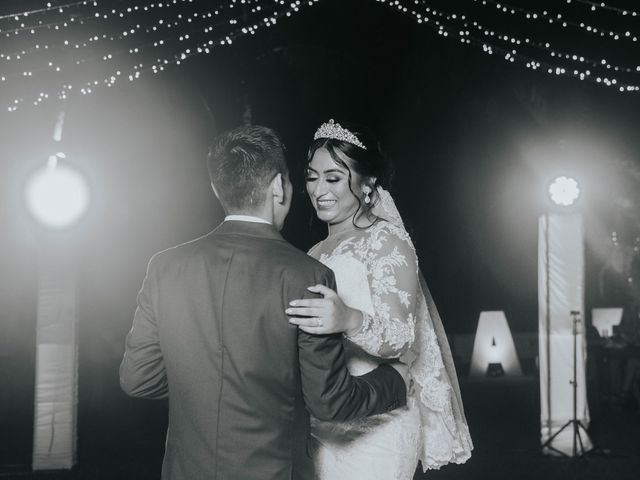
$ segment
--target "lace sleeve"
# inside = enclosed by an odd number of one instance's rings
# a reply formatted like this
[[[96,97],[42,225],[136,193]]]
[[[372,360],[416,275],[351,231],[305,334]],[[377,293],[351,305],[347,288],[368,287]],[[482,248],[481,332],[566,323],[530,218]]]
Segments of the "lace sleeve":
[[[419,288],[417,270],[417,258],[409,237],[405,230],[385,223],[382,229],[374,227],[370,235],[358,250],[358,255],[364,260],[368,270],[368,279],[372,298],[373,314],[363,313],[363,323],[359,332],[347,338],[371,355],[383,358],[395,358],[405,353],[413,343],[415,336],[415,309],[416,293]]]

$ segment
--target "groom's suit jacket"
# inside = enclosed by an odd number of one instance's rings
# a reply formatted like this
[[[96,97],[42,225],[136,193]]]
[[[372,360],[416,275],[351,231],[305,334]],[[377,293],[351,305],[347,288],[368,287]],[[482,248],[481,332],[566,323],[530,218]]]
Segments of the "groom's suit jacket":
[[[318,283],[336,289],[332,271],[287,243],[271,225],[228,220],[207,236],[156,254],[151,260],[140,292],[132,329],[127,337],[125,355],[120,368],[120,385],[130,395],[148,398],[169,398],[169,426],[162,472],[162,480],[281,480],[314,478],[307,448],[309,434],[309,414],[324,420],[344,420],[388,411],[406,403],[406,392],[403,380],[393,368],[384,365],[363,377],[350,377],[346,368],[340,335],[310,335],[289,324],[284,311],[290,300],[314,296],[305,288]]]

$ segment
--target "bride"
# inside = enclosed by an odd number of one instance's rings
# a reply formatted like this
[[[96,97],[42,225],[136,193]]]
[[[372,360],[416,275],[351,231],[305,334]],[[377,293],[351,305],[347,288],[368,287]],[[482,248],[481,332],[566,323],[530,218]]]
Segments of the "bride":
[[[384,414],[348,422],[328,422],[312,419],[313,452],[317,478],[321,480],[399,480],[412,479],[419,460],[424,470],[435,469],[447,463],[464,463],[470,456],[472,447],[450,351],[438,313],[419,269],[414,247],[391,197],[384,188],[388,179],[384,157],[379,153],[376,142],[363,132],[347,129],[331,120],[319,128],[309,149],[306,176],[307,192],[319,219],[328,224],[328,237],[310,249],[309,254],[331,268],[335,274],[338,293],[319,284],[308,288],[322,298],[294,300],[287,310],[291,323],[312,334],[343,333],[348,366],[353,375],[362,375],[382,363],[398,359],[409,367],[411,382],[406,407]]]

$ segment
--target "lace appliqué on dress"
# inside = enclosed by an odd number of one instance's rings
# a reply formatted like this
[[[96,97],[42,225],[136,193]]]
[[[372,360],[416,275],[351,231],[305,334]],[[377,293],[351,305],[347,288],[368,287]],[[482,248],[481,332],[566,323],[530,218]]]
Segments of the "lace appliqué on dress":
[[[379,222],[368,230],[367,235],[361,238],[350,237],[339,244],[330,255],[324,254],[320,257],[320,261],[326,264],[330,263],[330,259],[339,256],[352,256],[366,266],[371,292],[373,312],[364,312],[363,322],[359,332],[347,338],[371,355],[391,358],[399,356],[407,350],[414,341],[415,329],[415,318],[411,307],[414,294],[406,291],[398,287],[397,278],[400,270],[408,267],[406,256],[401,253],[394,241],[389,237],[394,236],[412,247],[407,232],[386,222]],[[392,308],[391,303],[400,307]],[[414,259],[415,266],[417,270],[417,263]]]
[[[366,266],[370,287],[373,312],[364,312],[362,328],[357,334],[346,337],[369,354],[379,357],[398,358],[409,366],[420,408],[421,426],[421,438],[419,442],[419,457],[425,469],[437,469],[448,463],[462,463],[470,457],[472,446],[467,424],[459,420],[461,416],[443,360],[437,337],[424,295],[420,288],[414,294],[398,287],[397,277],[411,267],[411,274],[418,276],[418,262],[410,237],[402,225],[380,222],[368,229],[364,236],[353,236],[340,243],[330,255],[322,254],[319,260],[326,264],[337,256],[346,256],[359,261]],[[361,428],[375,428],[375,423],[371,424],[369,418],[344,425],[345,431],[357,425]],[[403,251],[413,253],[410,265],[406,255],[401,253],[398,246],[403,244],[410,246]],[[337,425],[333,425],[337,432],[343,430]]]

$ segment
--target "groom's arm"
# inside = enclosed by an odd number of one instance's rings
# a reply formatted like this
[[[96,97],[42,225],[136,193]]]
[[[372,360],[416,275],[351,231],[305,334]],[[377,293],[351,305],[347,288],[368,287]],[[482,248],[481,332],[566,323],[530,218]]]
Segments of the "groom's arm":
[[[126,338],[125,353],[120,368],[120,386],[129,395],[136,397],[155,399],[160,399],[168,396],[168,385],[164,362],[160,346],[158,330],[154,308],[157,295],[157,281],[154,257],[149,263],[146,276],[137,298],[137,308],[134,315],[133,325]]]
[[[406,385],[401,375],[390,365],[382,365],[366,375],[358,377],[351,376],[347,370],[341,334],[323,335],[311,335],[299,329],[298,334],[299,358],[302,387],[306,405],[311,414],[318,419],[343,421],[387,412],[406,404]],[[335,280],[330,270],[320,282],[336,291]]]

